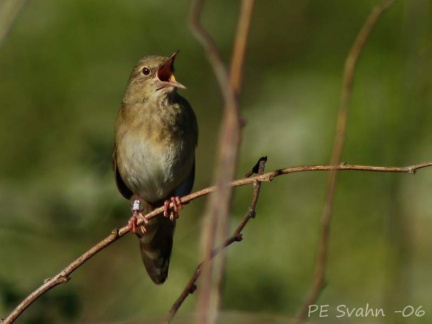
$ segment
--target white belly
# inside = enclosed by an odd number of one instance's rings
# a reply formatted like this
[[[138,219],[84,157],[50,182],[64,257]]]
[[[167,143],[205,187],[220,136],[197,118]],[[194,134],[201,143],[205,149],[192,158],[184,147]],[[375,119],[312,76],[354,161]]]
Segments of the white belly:
[[[172,144],[168,145],[151,145],[142,139],[136,140],[129,139],[128,145],[120,146],[124,149],[118,152],[122,164],[120,171],[125,184],[131,189],[133,193],[138,194],[145,200],[149,202],[155,202],[167,198],[184,179],[188,176],[193,164],[193,156],[187,156],[189,152],[185,152],[183,143],[176,145]]]

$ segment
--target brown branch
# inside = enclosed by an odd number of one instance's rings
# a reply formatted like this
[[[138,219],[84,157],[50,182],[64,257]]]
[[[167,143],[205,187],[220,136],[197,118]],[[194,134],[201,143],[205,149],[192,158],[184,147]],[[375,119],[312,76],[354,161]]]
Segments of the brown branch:
[[[212,260],[221,251],[235,242],[240,242],[242,239],[242,231],[252,217],[253,219],[256,214],[256,204],[257,206],[261,186],[261,182],[258,180],[254,180],[253,183],[254,188],[252,200],[248,211],[231,236],[225,240],[221,247],[213,250],[208,259],[201,262],[198,266],[184,289],[169,311],[166,321],[169,323],[173,318],[187,297],[197,289],[196,282],[200,276],[204,265]],[[263,157],[258,160],[257,165],[247,174],[251,175],[255,173],[262,175],[264,171],[267,157]]]
[[[254,0],[243,0],[240,12],[236,41],[234,47],[233,62],[229,78],[216,45],[211,37],[202,26],[200,20],[204,0],[195,0],[192,4],[190,23],[192,31],[205,50],[212,66],[222,92],[224,101],[224,113],[219,135],[218,156],[214,179],[216,185],[215,192],[207,204],[201,237],[203,259],[207,260],[216,246],[220,245],[226,238],[228,234],[229,217],[228,218],[232,195],[232,189],[229,183],[234,179],[238,158],[240,142],[240,121],[238,99],[247,34],[253,9]],[[197,313],[196,322],[201,323],[215,323],[218,309],[219,309],[222,279],[225,261],[223,257],[203,268],[203,284],[200,288],[197,304]]]
[[[115,241],[129,232],[129,227],[127,225],[121,228],[113,230],[111,234],[88,250],[67,266],[52,278],[46,279],[43,284],[22,301],[1,323],[11,323],[19,317],[24,310],[43,294],[52,288],[60,284],[68,282],[70,275],[82,265],[103,249],[111,244]],[[279,176],[286,175],[293,173],[317,171],[328,171],[332,170],[347,171],[382,172],[390,172],[415,174],[417,170],[428,167],[432,167],[432,162],[418,164],[404,167],[386,167],[376,166],[350,165],[344,164],[335,166],[329,165],[316,165],[291,167],[272,171],[261,175],[240,179],[230,182],[230,187],[236,187],[253,184],[255,181],[264,182],[268,182]],[[196,199],[207,195],[215,191],[215,185],[188,195],[181,198],[182,204],[186,204]],[[143,216],[149,220],[163,213],[164,207],[160,207]],[[142,218],[136,223],[139,225],[143,223]]]
[[[204,3],[204,0],[194,0],[192,4],[189,23],[191,31],[192,31],[196,39],[200,42],[206,53],[212,67],[222,93],[225,105],[236,106],[237,104],[235,99],[233,90],[230,86],[229,77],[218,49],[214,41],[201,24],[200,17]]]
[[[190,21],[192,31],[205,50],[212,66],[224,98],[224,114],[219,134],[218,155],[214,177],[216,193],[212,196],[207,204],[201,235],[202,255],[204,260],[209,258],[212,250],[217,246],[218,239],[226,235],[228,224],[228,213],[231,201],[231,191],[227,185],[229,181],[233,179],[237,162],[238,149],[240,140],[238,121],[238,104],[233,90],[230,85],[228,75],[216,45],[211,37],[202,26],[200,20],[204,0],[195,0],[192,5],[192,11]],[[223,257],[211,266],[203,268],[203,284],[198,294],[196,323],[215,323],[220,301],[220,286],[224,263]]]
[[[333,149],[330,161],[330,165],[336,165],[340,163],[344,146],[348,115],[348,110],[351,99],[356,67],[361,53],[368,39],[371,32],[382,14],[395,0],[386,0],[374,8],[369,15],[357,36],[347,57],[345,62],[341,101],[337,121]],[[321,233],[316,261],[314,279],[311,289],[298,314],[297,318],[300,323],[306,319],[309,305],[315,303],[326,284],[326,269],[331,219],[333,210],[335,189],[336,189],[337,174],[337,170],[332,170],[329,175],[327,185],[326,196],[321,217]]]
[[[234,48],[231,59],[230,80],[231,86],[234,92],[237,96],[240,92],[241,87],[242,83],[242,75],[243,77],[242,69],[244,62],[248,32],[249,32],[253,12],[255,3],[255,0],[242,0],[240,14],[238,21],[236,36],[234,44]]]

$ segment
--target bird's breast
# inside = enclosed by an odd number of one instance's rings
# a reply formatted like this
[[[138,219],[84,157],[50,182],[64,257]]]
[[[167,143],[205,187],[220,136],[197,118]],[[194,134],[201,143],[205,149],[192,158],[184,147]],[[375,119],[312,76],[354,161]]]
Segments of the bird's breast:
[[[164,139],[146,138],[133,133],[131,134],[125,134],[119,147],[119,170],[122,177],[127,186],[135,193],[140,195],[145,200],[149,202],[155,202],[164,199],[174,191],[189,174],[192,168],[194,159],[194,145],[182,139],[173,140],[172,138],[166,137]]]

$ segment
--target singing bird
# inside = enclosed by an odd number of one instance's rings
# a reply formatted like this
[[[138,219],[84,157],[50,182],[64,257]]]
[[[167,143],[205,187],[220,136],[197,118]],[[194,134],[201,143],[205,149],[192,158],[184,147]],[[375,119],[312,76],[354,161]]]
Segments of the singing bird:
[[[195,150],[198,139],[198,129],[196,117],[188,101],[177,93],[177,89],[186,89],[174,78],[174,62],[178,51],[169,57],[155,56],[148,56],[141,59],[132,71],[115,124],[115,139],[113,157],[113,164],[117,188],[123,196],[131,201],[133,213],[129,223],[130,231],[138,236],[143,263],[150,277],[157,284],[162,284],[167,278],[176,220],[181,203],[179,198],[190,193],[194,182],[195,170]],[[137,227],[137,221],[139,217],[162,205],[164,206],[164,213]]]

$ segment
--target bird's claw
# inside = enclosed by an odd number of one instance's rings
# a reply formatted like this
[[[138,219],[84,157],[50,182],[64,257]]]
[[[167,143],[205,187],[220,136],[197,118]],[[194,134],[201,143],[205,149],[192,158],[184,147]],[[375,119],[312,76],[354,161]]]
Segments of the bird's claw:
[[[140,224],[141,229],[142,233],[145,233],[148,225],[149,223],[148,219],[147,219],[138,211],[134,211],[132,216],[131,217],[128,222],[129,229],[132,234],[136,234],[137,232],[138,224],[137,226],[138,221],[140,218],[144,220],[142,224]]]
[[[163,216],[167,218],[169,217],[171,221],[173,221],[179,218],[179,210],[184,208],[183,207],[182,203],[179,196],[174,196],[164,202],[164,211]],[[172,202],[171,212],[170,210],[170,206]]]

